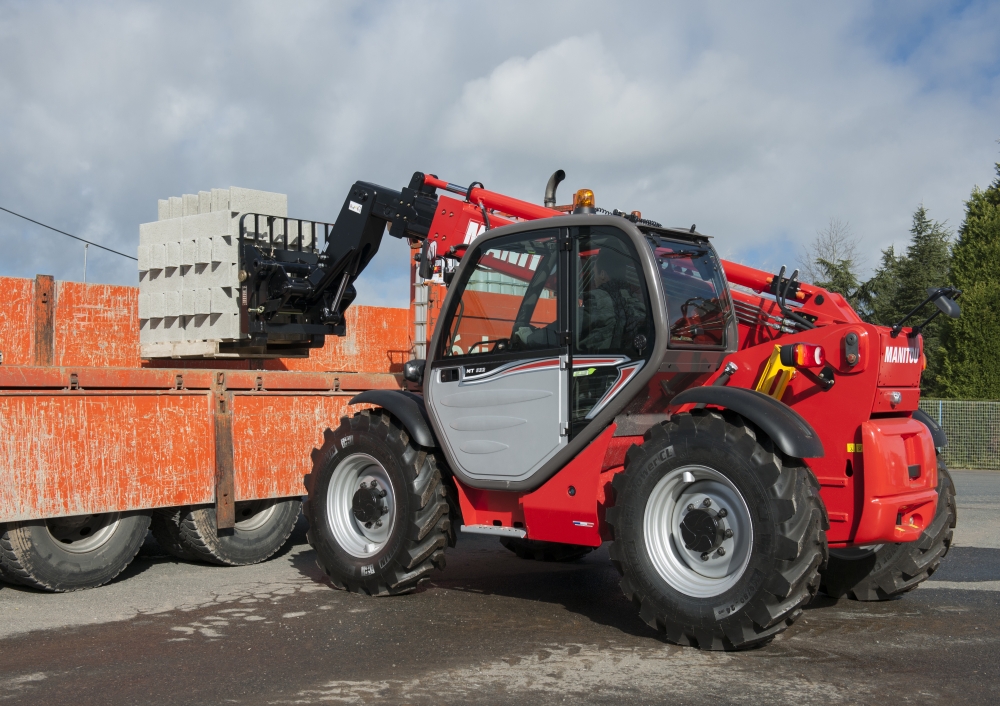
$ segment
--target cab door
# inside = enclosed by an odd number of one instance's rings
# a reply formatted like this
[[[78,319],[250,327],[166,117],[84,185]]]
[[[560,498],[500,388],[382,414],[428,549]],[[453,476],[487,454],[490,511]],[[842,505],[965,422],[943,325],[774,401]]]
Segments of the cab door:
[[[467,478],[492,482],[519,482],[528,479],[567,444],[569,431],[569,336],[566,288],[570,252],[567,229],[551,228],[487,240],[467,256],[471,258],[455,281],[440,340],[424,389],[427,406],[435,419],[440,442],[447,446],[450,459]]]

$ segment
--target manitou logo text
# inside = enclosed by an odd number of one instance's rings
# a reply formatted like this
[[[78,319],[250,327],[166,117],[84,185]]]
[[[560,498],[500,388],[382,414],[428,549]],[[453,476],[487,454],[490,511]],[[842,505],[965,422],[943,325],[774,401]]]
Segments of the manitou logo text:
[[[884,357],[884,362],[889,363],[919,363],[920,352],[918,348],[886,346]]]

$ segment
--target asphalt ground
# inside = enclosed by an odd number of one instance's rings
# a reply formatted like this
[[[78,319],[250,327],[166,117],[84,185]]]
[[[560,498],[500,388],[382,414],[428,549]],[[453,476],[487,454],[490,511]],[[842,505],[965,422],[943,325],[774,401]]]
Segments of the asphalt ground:
[[[286,548],[268,563],[251,567],[225,568],[177,562],[148,539],[136,561],[114,583],[96,590],[56,595],[5,586],[0,592],[0,702],[42,704],[158,704],[467,703],[512,704],[569,702],[602,704],[899,703],[996,703],[1000,689],[1000,526],[1000,473],[954,472],[958,493],[959,523],[954,546],[932,579],[900,599],[875,604],[818,597],[795,625],[766,647],[742,653],[708,653],[666,644],[642,622],[623,595],[604,548],[571,565],[521,561],[489,537],[463,536],[448,556],[448,568],[415,594],[375,600],[330,589],[317,571],[302,519]]]

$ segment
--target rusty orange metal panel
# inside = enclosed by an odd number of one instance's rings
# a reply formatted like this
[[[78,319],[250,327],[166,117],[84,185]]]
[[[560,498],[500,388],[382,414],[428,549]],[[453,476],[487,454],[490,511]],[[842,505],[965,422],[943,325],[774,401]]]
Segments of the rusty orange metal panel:
[[[3,356],[3,365],[32,365],[34,361],[33,357],[34,343],[34,281],[29,279],[4,277],[0,277],[0,294],[2,294],[2,306],[0,306],[0,352]]]
[[[401,308],[353,306],[347,310],[346,323],[347,335],[343,337],[327,336],[325,346],[311,352],[309,358],[285,359],[278,361],[265,361],[268,369],[284,369],[296,371],[398,373],[402,371],[402,366],[411,356],[412,347],[409,324],[409,310]]]
[[[212,502],[214,495],[212,401],[210,393],[177,393],[93,394],[40,392],[0,395],[0,522]]]
[[[233,401],[234,472],[236,500],[295,496],[306,494],[302,478],[312,470],[312,452],[323,445],[323,431],[338,427],[340,418],[351,411],[347,406],[350,395],[329,394],[323,395],[280,395],[235,393]]]
[[[0,389],[22,389],[69,388],[69,373],[59,368],[26,366],[12,366],[2,365],[0,369]]]
[[[134,287],[79,283],[60,281],[57,286],[55,321],[55,353],[54,364],[60,366],[121,367],[136,368],[140,365],[138,331],[138,290]]]

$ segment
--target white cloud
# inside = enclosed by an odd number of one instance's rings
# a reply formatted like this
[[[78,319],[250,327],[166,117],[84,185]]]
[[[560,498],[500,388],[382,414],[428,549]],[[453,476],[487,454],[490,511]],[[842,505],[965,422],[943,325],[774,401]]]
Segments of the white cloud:
[[[489,187],[538,202],[547,174],[566,168],[566,189],[593,187],[600,205],[639,209],[652,218],[713,233],[720,251],[772,267],[795,260],[792,250],[835,216],[852,223],[872,259],[889,243],[903,244],[913,209],[923,201],[934,216],[958,225],[970,187],[990,181],[1000,127],[1000,11],[995,4],[975,3],[958,7],[883,3],[818,6],[796,4],[530,3],[467,5],[432,0],[425,3],[29,3],[0,5],[0,204],[127,252],[135,249],[138,223],[154,219],[156,199],[218,186],[238,185],[285,192],[294,216],[332,220],[351,182],[361,179],[401,188],[414,170],[431,171],[456,182],[484,181]],[[0,273],[27,276],[42,272],[79,279],[83,248],[2,215]],[[359,284],[362,301],[404,304],[408,293],[407,247],[388,241]],[[134,264],[91,250],[90,279],[134,283]]]

